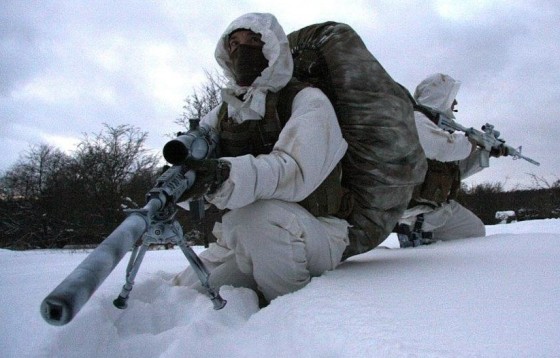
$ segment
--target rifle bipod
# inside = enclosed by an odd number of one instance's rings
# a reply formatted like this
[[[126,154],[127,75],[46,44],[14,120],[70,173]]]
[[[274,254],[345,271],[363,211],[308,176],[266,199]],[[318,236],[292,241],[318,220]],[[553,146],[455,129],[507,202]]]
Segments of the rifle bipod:
[[[221,309],[226,305],[227,301],[222,298],[217,289],[213,289],[209,284],[209,273],[203,263],[193,250],[188,244],[183,235],[183,231],[181,226],[175,219],[154,225],[135,243],[126,271],[126,282],[120,294],[113,302],[114,306],[120,309],[126,309],[128,297],[133,287],[135,278],[146,252],[151,244],[175,244],[179,246],[204,287],[209,295],[215,310]],[[190,238],[198,237],[199,233],[195,228],[186,235]]]

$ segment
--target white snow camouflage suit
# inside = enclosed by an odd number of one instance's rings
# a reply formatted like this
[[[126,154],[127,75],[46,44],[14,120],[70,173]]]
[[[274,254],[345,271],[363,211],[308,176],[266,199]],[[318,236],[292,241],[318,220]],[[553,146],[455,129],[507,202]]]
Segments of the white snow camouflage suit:
[[[221,227],[217,226],[214,233],[218,240],[199,256],[211,272],[210,284],[215,287],[230,285],[259,289],[268,301],[305,286],[311,278],[337,266],[348,243],[348,224],[345,220],[333,217],[315,217],[296,203],[302,200],[317,188],[341,160],[347,148],[347,144],[343,137],[333,108],[329,100],[319,89],[308,87],[300,91],[293,100],[291,117],[282,130],[270,154],[256,156],[250,155],[222,158],[232,164],[229,179],[207,200],[221,209],[231,209],[223,217]],[[268,14],[247,14],[232,22],[219,41],[215,53],[216,58],[229,82],[223,93],[223,100],[228,103],[228,114],[239,122],[260,118],[264,115],[266,91],[277,92],[292,79],[293,65],[287,37],[275,18]],[[228,34],[239,28],[249,29],[262,35],[263,52],[270,64],[249,88],[236,86],[227,49]],[[174,279],[176,283],[195,287],[199,284],[192,270],[188,268]],[[201,119],[201,125],[218,127],[219,106]],[[236,96],[244,93],[244,101],[236,101]]]
[[[441,162],[454,162],[459,166],[460,179],[464,179],[481,171],[480,160],[481,149],[473,149],[473,145],[462,132],[455,132],[451,133],[440,128],[422,113],[417,111],[415,115],[415,119],[420,141],[427,158]],[[423,231],[432,232],[434,240],[447,240],[461,238],[485,236],[485,227],[481,220],[473,213],[452,199],[436,207],[428,205],[416,205],[406,210],[399,222],[408,225],[413,226],[419,213],[424,215]],[[414,94],[415,100],[420,104],[430,108],[450,118],[455,118],[452,109],[452,104],[455,99],[461,84],[449,76],[437,73],[427,77],[417,87]]]

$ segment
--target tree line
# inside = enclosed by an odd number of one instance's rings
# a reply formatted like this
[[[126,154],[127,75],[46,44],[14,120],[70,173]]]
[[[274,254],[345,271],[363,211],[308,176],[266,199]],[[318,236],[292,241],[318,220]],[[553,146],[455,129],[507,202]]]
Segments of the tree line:
[[[499,223],[500,219],[496,218],[496,213],[502,211],[513,211],[515,215],[514,219],[518,221],[551,218],[560,218],[560,179],[550,182],[542,178],[531,175],[533,182],[532,188],[504,191],[502,183],[484,183],[470,187],[463,186],[459,192],[457,201],[469,209],[474,213],[487,225]]]
[[[63,247],[68,244],[98,244],[124,219],[123,208],[144,205],[144,196],[155,180],[158,168],[159,158],[148,151],[144,146],[148,134],[128,125],[113,126],[105,125],[99,134],[85,135],[72,154],[67,154],[52,146],[43,144],[31,147],[23,157],[0,177],[0,247],[19,249]]]

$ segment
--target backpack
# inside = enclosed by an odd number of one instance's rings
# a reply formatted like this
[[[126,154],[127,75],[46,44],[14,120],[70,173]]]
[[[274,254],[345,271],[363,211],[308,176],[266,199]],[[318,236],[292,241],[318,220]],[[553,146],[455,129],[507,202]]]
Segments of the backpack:
[[[422,182],[426,171],[426,160],[420,144],[413,116],[413,106],[409,100],[407,91],[394,81],[369,51],[357,33],[349,25],[333,22],[326,22],[308,26],[289,34],[288,38],[294,61],[294,77],[301,81],[310,83],[319,88],[328,96],[335,110],[345,139],[349,146],[342,160],[342,185],[349,191],[352,198],[352,206],[347,219],[350,224],[349,233],[350,243],[342,259],[371,250],[384,241],[393,229],[409,203],[414,187]]]

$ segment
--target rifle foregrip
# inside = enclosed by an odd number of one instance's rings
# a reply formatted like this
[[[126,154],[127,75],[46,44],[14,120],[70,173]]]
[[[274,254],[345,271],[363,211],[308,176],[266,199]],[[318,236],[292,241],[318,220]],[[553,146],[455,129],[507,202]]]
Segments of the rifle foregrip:
[[[93,251],[88,255],[84,261],[69,274],[41,303],[40,310],[42,317],[50,324],[59,326],[64,325],[71,321],[129,250],[145,231],[147,227],[146,220],[139,215],[130,215]]]

